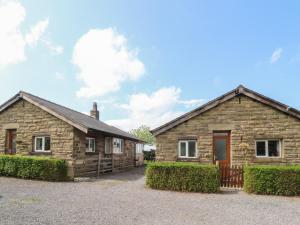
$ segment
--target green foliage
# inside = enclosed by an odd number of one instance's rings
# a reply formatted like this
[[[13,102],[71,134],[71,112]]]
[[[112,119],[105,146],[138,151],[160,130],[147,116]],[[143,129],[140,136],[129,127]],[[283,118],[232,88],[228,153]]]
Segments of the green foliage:
[[[272,195],[278,195],[291,196],[300,195],[300,166],[247,166],[244,170],[244,190],[249,193],[261,194]]]
[[[47,157],[22,156],[16,155],[10,156],[12,155],[0,155],[0,176],[9,176],[22,178],[27,179],[34,179],[52,181],[63,181],[68,180],[67,173],[67,166],[65,161],[60,159],[55,159]]]
[[[149,144],[153,145],[155,141],[155,139],[151,132],[150,133],[150,128],[144,125],[140,126],[139,128],[131,130],[130,133],[140,139],[144,141]]]
[[[155,161],[155,155],[156,157],[155,152],[155,150],[150,150],[152,151],[143,151],[144,156],[144,160],[149,161]]]
[[[208,165],[202,165],[194,163],[186,163],[176,162],[172,163],[162,162],[156,162],[154,163],[150,163],[147,165],[146,176],[146,184],[150,187],[156,189],[192,192],[199,192],[212,193],[219,192],[220,188],[219,170],[216,166]]]

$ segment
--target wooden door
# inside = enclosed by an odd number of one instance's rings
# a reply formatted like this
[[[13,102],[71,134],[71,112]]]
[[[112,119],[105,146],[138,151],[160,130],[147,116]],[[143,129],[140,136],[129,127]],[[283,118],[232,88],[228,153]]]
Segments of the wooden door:
[[[214,132],[213,135],[213,153],[214,157],[213,158],[213,162],[215,163],[218,161],[221,166],[224,165],[230,165],[231,156],[230,153],[230,132]]]
[[[7,130],[7,137],[6,150],[6,154],[16,154],[16,130]]]

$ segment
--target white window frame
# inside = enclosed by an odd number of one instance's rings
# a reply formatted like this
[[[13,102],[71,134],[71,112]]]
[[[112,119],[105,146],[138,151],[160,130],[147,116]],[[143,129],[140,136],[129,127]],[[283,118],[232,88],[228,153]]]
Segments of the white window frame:
[[[113,138],[113,153],[116,154],[123,154],[124,150],[123,152],[124,146],[124,139],[118,138]],[[116,147],[115,144],[115,142],[119,142],[120,146],[121,147]]]
[[[262,140],[255,140],[255,156],[258,158],[281,158],[282,152],[282,141],[279,139],[266,139]],[[278,141],[279,145],[279,156],[269,156],[268,142],[270,141]],[[266,154],[263,156],[258,156],[257,153],[257,142],[265,142],[265,146]]]
[[[86,148],[85,152],[90,153],[95,153],[96,151],[96,143],[95,138],[91,137],[86,137],[85,140],[86,142],[88,139],[88,148]],[[93,147],[95,148],[91,148],[90,145],[90,141],[93,140],[94,140],[94,146]]]
[[[34,139],[34,152],[51,152],[51,137],[49,136],[35,136]],[[50,138],[50,150],[45,150],[45,140],[46,138]],[[38,139],[42,139],[42,149],[37,149],[37,141]]]
[[[179,140],[178,143],[178,157],[181,158],[185,158],[190,159],[197,158],[197,140]],[[188,154],[189,150],[188,149],[188,142],[195,142],[195,156],[193,157],[189,157]],[[185,143],[186,147],[186,154],[185,156],[181,156],[181,143]]]
[[[139,154],[143,153],[144,145],[140,143],[136,143],[136,153]]]
[[[110,137],[105,137],[105,154],[111,154],[112,152],[112,138]],[[108,148],[109,146],[109,150],[108,152]]]

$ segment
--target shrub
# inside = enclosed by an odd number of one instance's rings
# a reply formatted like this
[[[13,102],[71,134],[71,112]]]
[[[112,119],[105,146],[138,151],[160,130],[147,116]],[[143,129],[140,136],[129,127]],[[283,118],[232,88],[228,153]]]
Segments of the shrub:
[[[300,195],[300,166],[247,166],[244,170],[244,190],[249,193],[261,194],[272,195],[282,195],[289,196]]]
[[[60,159],[55,159],[47,157],[22,156],[16,155],[10,156],[12,155],[0,155],[0,176],[9,176],[22,178],[27,179],[34,179],[52,181],[64,181],[68,179],[67,174],[67,166],[65,161]]]
[[[177,191],[198,192],[202,192],[211,193],[218,192],[220,188],[219,170],[216,166],[208,165],[202,165],[194,163],[182,163],[178,162],[174,163],[158,162],[153,163],[149,163],[147,167],[146,174],[146,184],[150,187],[155,189],[170,190]]]
[[[150,150],[152,151],[143,151],[144,156],[144,160],[149,161],[155,161],[155,155],[156,157],[155,152],[155,150]]]

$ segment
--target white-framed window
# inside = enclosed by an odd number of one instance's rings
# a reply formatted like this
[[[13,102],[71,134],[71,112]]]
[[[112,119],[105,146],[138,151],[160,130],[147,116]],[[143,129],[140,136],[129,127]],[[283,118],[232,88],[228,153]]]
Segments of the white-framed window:
[[[124,140],[119,138],[113,138],[113,153],[119,153],[117,154],[123,153],[124,144]]]
[[[86,138],[85,142],[86,148],[86,152],[95,152],[96,147],[95,142],[95,138],[87,137]]]
[[[272,139],[268,140],[257,140],[255,141],[256,151],[256,157],[280,157],[281,155],[281,141],[277,139],[276,140]]]
[[[143,153],[144,145],[140,143],[137,143],[136,146],[136,153],[138,154]]]
[[[37,152],[50,152],[50,145],[51,147],[50,143],[51,142],[50,140],[50,136],[37,136],[35,137],[34,138],[34,151]]]
[[[180,158],[196,158],[197,156],[197,144],[196,140],[180,140],[178,143],[178,154]]]
[[[112,146],[111,137],[105,137],[105,154],[111,154],[111,148]]]

